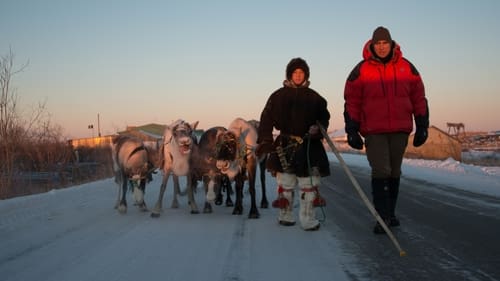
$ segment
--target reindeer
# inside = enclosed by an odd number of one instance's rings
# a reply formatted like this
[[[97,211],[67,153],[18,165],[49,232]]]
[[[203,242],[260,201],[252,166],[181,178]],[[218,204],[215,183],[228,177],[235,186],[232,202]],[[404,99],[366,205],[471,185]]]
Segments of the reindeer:
[[[235,204],[232,202],[231,195],[233,192],[231,185],[227,176],[222,176],[222,182],[220,183],[221,187],[215,190],[216,194],[215,205],[221,205],[224,200],[223,191],[226,191],[226,198],[225,205],[231,207]],[[258,164],[260,173],[259,175],[261,186],[261,192],[262,196],[260,204],[260,208],[268,208],[269,205],[266,194],[266,179],[265,175],[266,171],[266,167],[267,155],[265,155],[258,159]],[[258,131],[258,129],[260,122],[253,119],[246,122],[251,125]]]
[[[251,206],[248,217],[251,218],[259,218],[260,215],[256,206],[255,193],[255,180],[257,160],[254,153],[257,137],[257,132],[255,128],[246,121],[238,117],[229,125],[228,129],[221,127],[215,127],[208,130],[201,136],[199,144],[199,155],[200,159],[197,162],[202,175],[206,193],[206,199],[204,212],[212,212],[211,203],[215,201],[216,197],[216,192],[221,188],[225,175],[231,182],[235,181],[236,200],[233,211],[233,215],[241,215],[243,212],[242,200],[244,183],[248,180],[251,199]]]
[[[121,135],[116,137],[112,141],[112,152],[113,168],[115,175],[115,181],[118,185],[118,196],[115,207],[121,213],[127,213],[127,208],[126,195],[129,183],[132,187],[135,201],[141,211],[148,211],[144,200],[144,196],[146,181],[151,178],[151,174],[154,170],[154,166],[150,162],[148,150],[142,140],[131,136]]]
[[[192,161],[191,156],[195,147],[195,140],[193,134],[198,122],[190,124],[181,119],[179,119],[166,127],[163,136],[163,144],[160,148],[160,168],[163,174],[162,182],[160,188],[160,192],[156,204],[151,213],[151,217],[159,217],[162,210],[162,203],[168,180],[171,174],[173,175],[174,187],[174,194],[172,202],[172,207],[177,209],[178,205],[177,197],[180,193],[178,176],[187,176],[187,186],[186,190],[188,194],[188,198],[191,209],[191,213],[195,214],[199,213],[194,197],[194,188],[193,186],[196,182],[191,169]]]

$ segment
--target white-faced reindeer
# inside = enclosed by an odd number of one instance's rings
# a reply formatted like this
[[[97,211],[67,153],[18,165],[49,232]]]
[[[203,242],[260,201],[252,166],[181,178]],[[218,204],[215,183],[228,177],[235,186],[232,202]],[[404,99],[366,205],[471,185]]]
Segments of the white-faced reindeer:
[[[114,138],[112,142],[112,150],[113,168],[115,175],[115,181],[118,185],[118,197],[115,206],[120,213],[126,213],[127,209],[126,195],[129,184],[133,187],[133,192],[135,201],[141,211],[148,211],[144,199],[144,195],[147,178],[149,177],[154,168],[150,161],[148,151],[142,140],[131,136],[121,135]]]
[[[198,123],[189,124],[183,120],[179,119],[166,127],[163,137],[163,143],[160,149],[160,165],[163,175],[159,196],[150,217],[159,217],[162,210],[162,206],[163,198],[170,175],[172,175],[174,184],[174,193],[172,203],[172,208],[178,208],[178,202],[177,197],[180,193],[179,182],[179,176],[187,176],[187,189],[189,204],[191,208],[191,213],[199,213],[194,197],[194,187],[192,186],[194,181],[191,166],[191,156],[196,147],[195,139],[193,133]]]

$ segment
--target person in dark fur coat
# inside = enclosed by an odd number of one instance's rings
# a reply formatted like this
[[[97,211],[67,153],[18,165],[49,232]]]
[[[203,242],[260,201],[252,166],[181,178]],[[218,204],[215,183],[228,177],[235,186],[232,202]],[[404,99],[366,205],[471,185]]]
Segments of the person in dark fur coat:
[[[330,116],[327,106],[327,101],[315,91],[309,87],[309,67],[303,58],[293,58],[286,67],[286,79],[283,83],[283,86],[270,95],[260,117],[256,153],[258,157],[268,153],[267,168],[276,177],[278,186],[278,199],[273,202],[273,206],[279,208],[279,225],[290,226],[295,224],[293,209],[294,196],[296,187],[299,187],[300,208],[299,217],[302,228],[306,230],[318,230],[321,223],[316,219],[314,206],[324,203],[318,193],[320,178],[330,175],[329,162],[322,141],[323,137],[317,124],[318,120],[324,128],[328,128]],[[273,139],[273,129],[280,131],[277,139]]]

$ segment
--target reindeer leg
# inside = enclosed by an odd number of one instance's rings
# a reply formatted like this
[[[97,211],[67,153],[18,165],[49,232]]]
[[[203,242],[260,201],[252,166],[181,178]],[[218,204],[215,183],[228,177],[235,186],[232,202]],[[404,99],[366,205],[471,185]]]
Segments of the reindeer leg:
[[[148,209],[144,200],[145,189],[146,185],[146,179],[141,179],[139,187],[136,187],[142,192],[143,196],[142,195],[143,199],[142,202],[138,202],[138,206],[141,211],[144,212],[148,211]]]
[[[231,197],[232,191],[232,186],[231,182],[228,177],[229,176],[223,175],[222,180],[222,188],[225,189],[226,193],[226,201],[225,203],[227,207],[233,207],[234,205],[234,204]]]
[[[198,208],[195,201],[194,194],[194,190],[196,187],[196,182],[193,178],[192,174],[188,174],[187,179],[188,186],[187,187],[188,196],[189,204],[191,208],[191,214],[198,214],[199,212]]]
[[[266,179],[265,174],[267,155],[263,160],[259,162],[260,179],[261,185],[261,200],[260,207],[263,208],[268,208],[269,204],[267,199],[266,190]]]
[[[215,189],[216,196],[215,201],[215,205],[222,205],[223,199],[223,193],[224,185],[222,184],[223,185],[218,185]]]
[[[243,212],[243,207],[242,203],[243,193],[244,181],[241,171],[235,178],[235,182],[236,200],[235,205],[232,214],[235,215],[241,215]]]
[[[162,204],[163,198],[166,188],[167,183],[169,176],[169,172],[164,172],[164,173],[160,189],[160,192],[156,203],[151,213],[151,217],[155,218],[159,217],[162,210]]]
[[[119,205],[120,205],[121,195],[122,187],[120,183],[118,182],[116,183],[118,183],[117,187],[118,192],[118,196],[115,203],[114,209],[118,209]]]
[[[121,199],[119,204],[118,211],[123,214],[125,214],[127,211],[127,206],[126,197],[128,186],[128,180],[126,176],[127,175],[122,175],[122,190]]]
[[[251,218],[259,218],[260,216],[256,203],[256,192],[255,188],[256,174],[256,168],[257,170],[255,158],[249,158],[247,163],[247,167],[249,186],[249,191],[251,198],[251,206],[248,217]]]
[[[174,174],[173,177],[174,188],[173,189],[173,197],[171,205],[171,208],[178,208],[179,206],[178,200],[177,198],[180,193],[180,189],[179,178],[178,176]]]
[[[210,192],[213,192],[214,186],[215,185],[213,177],[208,180],[204,180],[205,194],[205,203],[203,213],[211,213],[213,212],[212,207],[210,201],[209,194],[211,188],[213,190]]]

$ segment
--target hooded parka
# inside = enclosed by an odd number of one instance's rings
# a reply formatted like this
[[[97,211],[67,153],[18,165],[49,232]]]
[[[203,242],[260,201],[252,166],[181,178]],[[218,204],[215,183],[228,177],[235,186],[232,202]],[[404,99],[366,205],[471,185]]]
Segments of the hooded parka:
[[[388,62],[384,63],[375,55],[372,49],[372,39],[364,44],[363,53],[363,60],[351,72],[346,82],[344,95],[345,103],[345,110],[344,115],[346,123],[346,132],[352,127],[358,127],[360,133],[364,136],[372,134],[400,132],[411,133],[413,129],[413,116],[423,118],[428,122],[428,109],[423,82],[416,68],[408,60],[403,57],[400,47],[396,42],[392,40],[393,50],[392,56]]]

